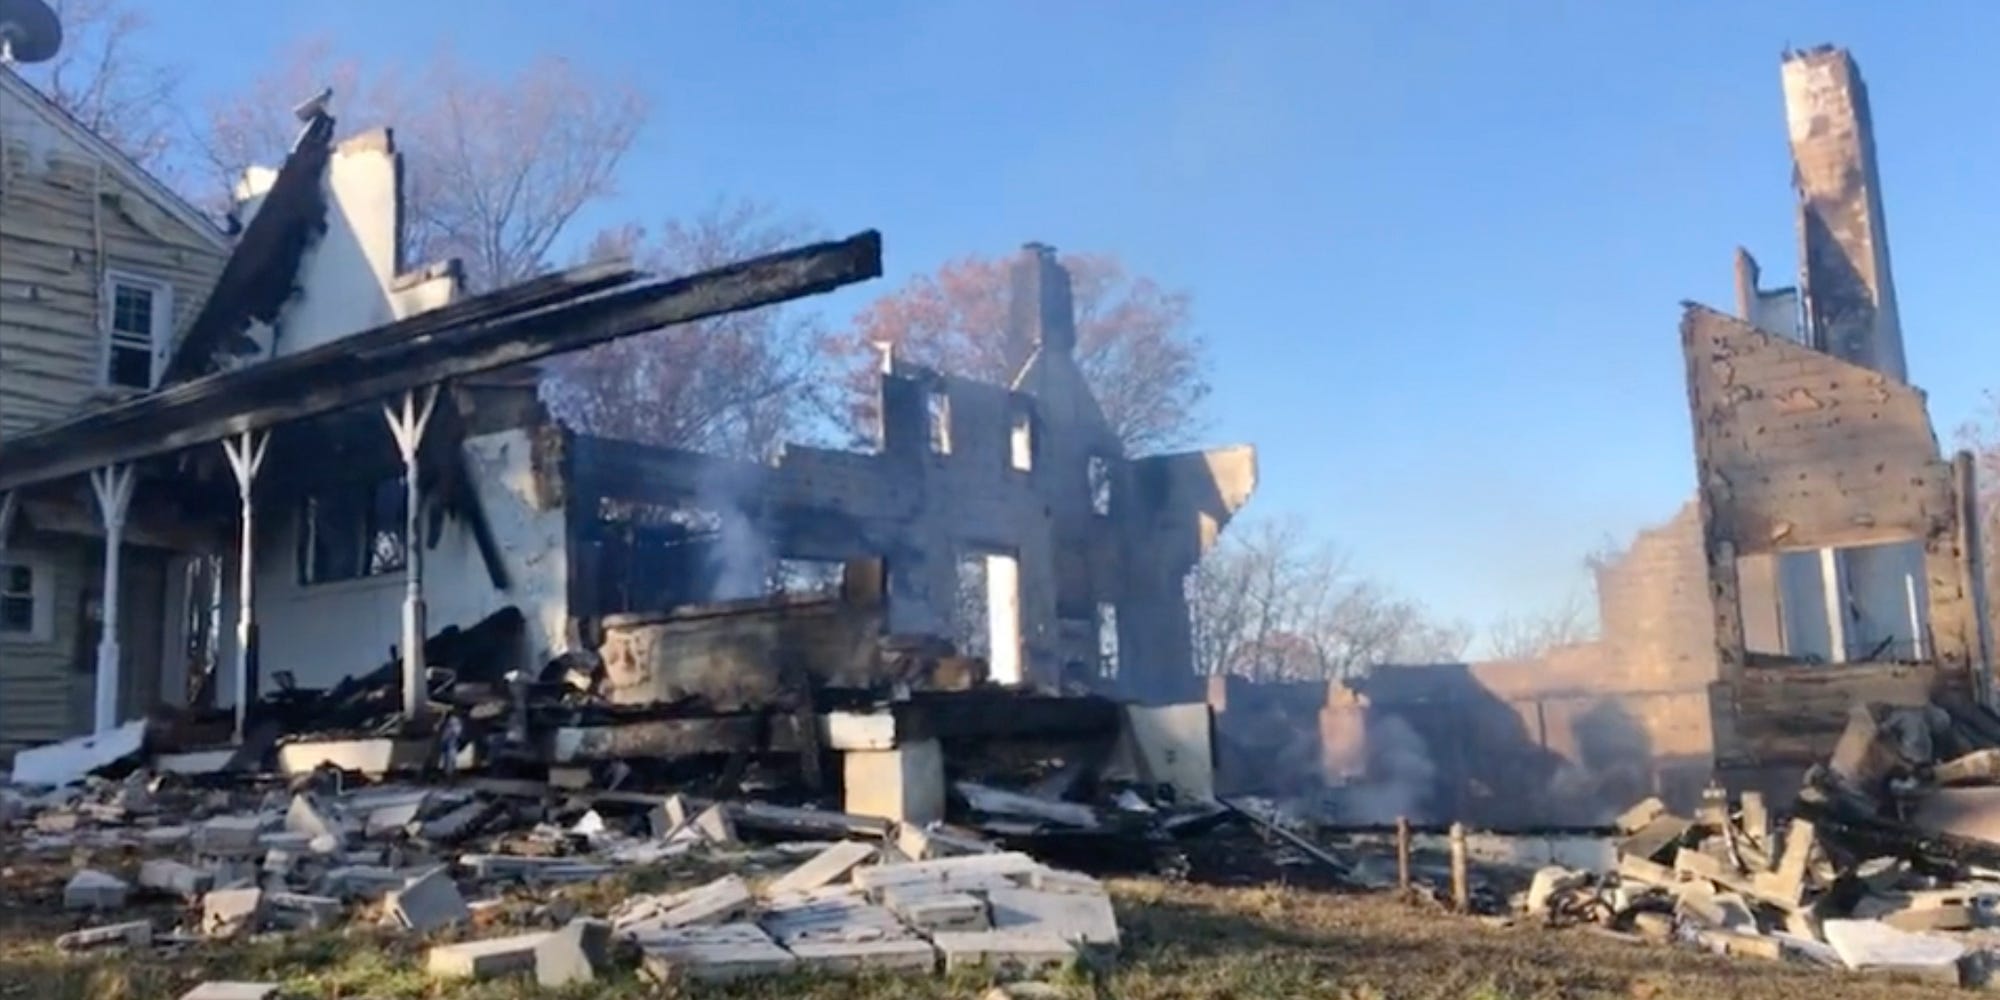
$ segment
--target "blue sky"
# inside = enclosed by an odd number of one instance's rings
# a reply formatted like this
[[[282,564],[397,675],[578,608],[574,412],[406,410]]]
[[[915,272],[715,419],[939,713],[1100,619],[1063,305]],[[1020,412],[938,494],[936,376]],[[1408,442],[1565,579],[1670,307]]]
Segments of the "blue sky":
[[[632,81],[653,99],[656,113],[625,166],[622,194],[579,226],[662,219],[728,196],[764,200],[837,234],[872,227],[885,232],[888,278],[823,302],[842,319],[874,293],[959,254],[1004,252],[1027,240],[1121,254],[1134,268],[1189,291],[1214,362],[1213,440],[1259,445],[1263,477],[1254,512],[1304,515],[1370,575],[1470,624],[1551,606],[1584,585],[1583,555],[1671,515],[1693,487],[1676,324],[1681,299],[1732,305],[1731,250],[1749,246],[1772,281],[1788,283],[1796,260],[1778,61],[1782,49],[1832,41],[1853,48],[1871,89],[1909,366],[1946,441],[2000,381],[2000,343],[1982,303],[2000,256],[1970,244],[2000,229],[2000,186],[1989,181],[1998,137],[1987,79],[2000,4],[1445,2],[1348,3],[1014,2],[697,3],[638,0],[345,0],[332,4],[181,0],[151,4],[153,54],[194,64],[186,95],[195,102],[243,86],[288,42],[315,35],[364,60],[418,61],[448,41],[464,60],[501,72],[551,52]]]

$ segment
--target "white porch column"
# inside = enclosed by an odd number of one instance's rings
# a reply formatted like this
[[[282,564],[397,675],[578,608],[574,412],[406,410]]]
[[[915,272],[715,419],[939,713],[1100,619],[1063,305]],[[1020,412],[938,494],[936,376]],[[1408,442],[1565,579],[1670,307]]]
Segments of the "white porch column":
[[[433,385],[404,392],[399,404],[385,404],[385,414],[404,462],[406,485],[406,592],[403,611],[402,651],[404,716],[406,721],[421,719],[427,708],[427,666],[424,655],[426,624],[422,587],[423,568],[418,449],[439,395],[439,386]]]
[[[239,543],[239,575],[237,641],[234,674],[236,696],[235,717],[235,737],[239,744],[244,738],[248,709],[257,696],[259,680],[258,635],[254,612],[254,510],[252,502],[253,484],[264,460],[269,437],[268,431],[249,431],[222,443],[239,488],[241,533]]]
[[[97,651],[94,731],[100,734],[118,725],[118,702],[120,681],[119,606],[122,539],[134,485],[133,470],[130,464],[117,464],[91,472],[91,482],[99,507],[104,529],[105,560],[100,643]]]

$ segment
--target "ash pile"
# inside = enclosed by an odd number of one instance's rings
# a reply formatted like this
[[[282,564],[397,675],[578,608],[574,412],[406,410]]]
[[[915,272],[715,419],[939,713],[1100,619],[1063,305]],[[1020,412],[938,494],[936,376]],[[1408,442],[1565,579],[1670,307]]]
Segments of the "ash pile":
[[[1616,869],[1602,874],[1544,867],[1519,903],[1529,915],[1557,926],[1584,923],[1640,940],[1858,971],[1919,977],[1943,984],[1983,987],[2000,981],[2000,717],[1962,702],[1922,706],[1856,705],[1830,759],[1809,769],[1788,815],[1778,815],[1756,791],[1732,797],[1712,786],[1694,817],[1674,815],[1656,799],[1645,800],[1620,817]]]

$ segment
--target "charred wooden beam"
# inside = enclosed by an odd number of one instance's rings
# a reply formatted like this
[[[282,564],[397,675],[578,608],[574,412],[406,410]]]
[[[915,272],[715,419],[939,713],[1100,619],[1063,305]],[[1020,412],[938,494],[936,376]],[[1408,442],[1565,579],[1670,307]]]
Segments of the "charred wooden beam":
[[[0,489],[79,474],[93,468],[167,452],[388,397],[407,390],[588,347],[664,327],[818,294],[881,275],[881,235],[870,231],[839,241],[805,246],[666,281],[630,286],[529,309],[495,307],[492,296],[481,297],[487,316],[419,334],[410,332],[423,316],[395,323],[293,355],[204,378],[20,437],[0,449]]]

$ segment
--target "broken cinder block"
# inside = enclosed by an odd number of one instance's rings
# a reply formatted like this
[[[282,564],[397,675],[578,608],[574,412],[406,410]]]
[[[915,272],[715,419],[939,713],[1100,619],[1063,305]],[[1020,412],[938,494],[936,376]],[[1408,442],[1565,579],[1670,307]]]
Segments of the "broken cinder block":
[[[151,859],[142,864],[138,880],[142,887],[159,893],[178,896],[187,899],[197,897],[211,888],[213,881],[212,873],[176,861],[165,859]]]
[[[785,972],[796,967],[798,959],[754,924],[733,923],[716,926],[687,927],[662,933],[643,942],[645,972],[653,979],[664,982],[678,976],[700,981],[717,982]]]
[[[141,920],[88,928],[59,936],[54,943],[57,949],[64,952],[75,952],[115,946],[122,947],[142,948],[150,945],[152,940],[152,926],[149,921]]]
[[[235,936],[246,931],[254,931],[261,913],[264,891],[257,888],[212,890],[203,897],[203,911],[202,930],[209,937],[226,938]]]
[[[439,867],[405,882],[402,888],[390,892],[385,899],[385,911],[401,927],[419,933],[427,933],[470,920],[470,912],[456,884],[445,868]]]
[[[537,932],[501,938],[435,946],[429,951],[426,962],[427,973],[435,977],[483,979],[518,971],[525,971],[536,966],[536,948],[550,935],[546,932]]]
[[[789,894],[808,892],[830,884],[846,876],[856,868],[874,859],[879,851],[872,845],[854,840],[831,845],[819,854],[773,882],[766,888],[766,895],[773,897]]]
[[[64,891],[64,905],[67,910],[107,910],[123,908],[130,888],[125,882],[111,875],[95,870],[86,869],[76,873],[66,885]]]
[[[609,966],[612,928],[608,921],[586,918],[573,919],[561,929],[546,936],[534,949],[534,961],[538,985],[546,987],[560,987],[572,984],[593,982]]]

